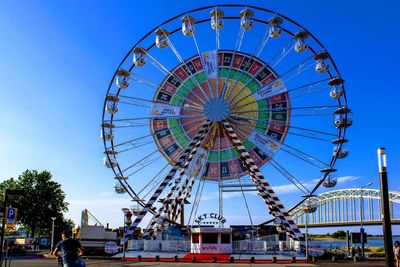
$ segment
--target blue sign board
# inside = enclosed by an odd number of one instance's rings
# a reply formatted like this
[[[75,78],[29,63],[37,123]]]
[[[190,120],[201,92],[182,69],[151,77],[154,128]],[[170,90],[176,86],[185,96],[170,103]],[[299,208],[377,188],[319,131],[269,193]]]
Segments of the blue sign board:
[[[16,222],[17,210],[16,208],[12,208],[10,207],[6,209],[6,223],[9,224],[15,224]]]

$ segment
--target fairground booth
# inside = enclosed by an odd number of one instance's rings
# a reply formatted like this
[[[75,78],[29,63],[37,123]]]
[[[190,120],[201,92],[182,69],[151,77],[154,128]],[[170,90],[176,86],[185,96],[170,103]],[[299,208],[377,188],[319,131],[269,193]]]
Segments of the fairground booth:
[[[191,253],[201,253],[218,254],[222,254],[226,253],[228,254],[232,253],[232,228],[223,228],[203,227],[200,228],[196,228],[192,229],[191,236]]]

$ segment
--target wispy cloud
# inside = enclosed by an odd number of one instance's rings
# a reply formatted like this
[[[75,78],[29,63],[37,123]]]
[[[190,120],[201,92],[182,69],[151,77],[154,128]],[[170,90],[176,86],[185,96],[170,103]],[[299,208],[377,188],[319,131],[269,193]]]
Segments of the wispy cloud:
[[[340,177],[336,180],[338,180],[338,183],[345,183],[350,181],[354,181],[360,178],[359,176],[342,176],[344,177]]]

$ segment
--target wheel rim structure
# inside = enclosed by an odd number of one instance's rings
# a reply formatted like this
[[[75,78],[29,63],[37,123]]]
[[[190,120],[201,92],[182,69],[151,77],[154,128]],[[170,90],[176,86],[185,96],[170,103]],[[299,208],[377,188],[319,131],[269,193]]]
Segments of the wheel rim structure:
[[[223,196],[229,187],[240,189],[252,224],[251,215],[243,189],[244,185],[251,184],[267,205],[276,222],[286,229],[291,238],[298,240],[303,237],[279,200],[268,180],[287,180],[298,189],[289,211],[298,206],[322,185],[329,187],[336,184],[332,174],[336,171],[333,167],[337,160],[346,156],[348,152],[344,146],[346,129],[352,124],[351,111],[348,107],[343,81],[333,60],[322,44],[309,32],[297,23],[283,15],[260,7],[236,5],[219,5],[200,8],[175,16],[154,28],[133,46],[116,70],[107,91],[102,120],[102,136],[105,148],[105,165],[113,170],[116,180],[116,193],[128,193],[139,206],[131,230],[135,228],[147,214],[152,213],[147,229],[162,228],[177,219],[192,191],[197,188],[188,223],[197,214],[204,185],[218,186],[219,214],[224,213]],[[303,183],[307,179],[314,178],[311,183]]]

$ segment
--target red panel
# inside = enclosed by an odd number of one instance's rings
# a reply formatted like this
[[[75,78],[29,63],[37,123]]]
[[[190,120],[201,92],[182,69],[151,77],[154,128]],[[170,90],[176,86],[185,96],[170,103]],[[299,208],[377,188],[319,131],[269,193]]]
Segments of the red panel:
[[[237,55],[236,53],[234,60],[233,67],[239,69],[243,60],[244,57],[241,55]]]
[[[202,64],[200,58],[196,57],[198,58],[193,59],[192,62],[196,69],[198,71],[203,69]]]
[[[256,75],[257,73],[263,66],[262,64],[256,61],[252,64],[252,65],[248,71],[252,76]]]
[[[184,81],[188,78],[188,74],[186,73],[182,67],[178,68],[174,73],[183,81]]]

